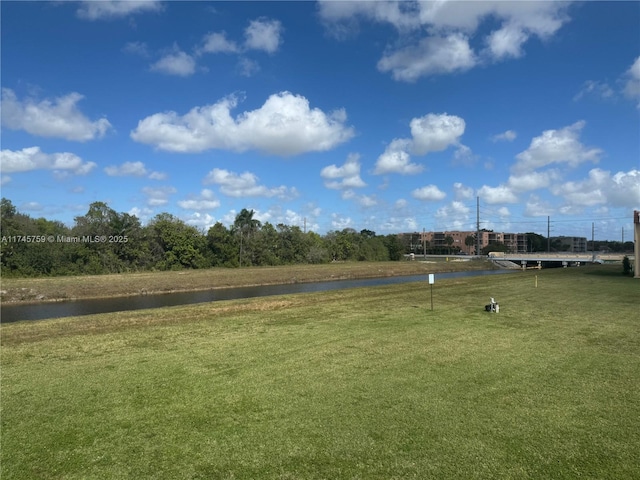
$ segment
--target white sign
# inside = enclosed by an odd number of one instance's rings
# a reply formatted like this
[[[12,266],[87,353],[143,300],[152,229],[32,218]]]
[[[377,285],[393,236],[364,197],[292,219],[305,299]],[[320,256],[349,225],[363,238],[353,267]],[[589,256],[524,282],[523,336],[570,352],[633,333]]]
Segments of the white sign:
[[[429,279],[428,277],[429,284],[434,284],[435,280],[435,278],[434,274],[429,274]]]

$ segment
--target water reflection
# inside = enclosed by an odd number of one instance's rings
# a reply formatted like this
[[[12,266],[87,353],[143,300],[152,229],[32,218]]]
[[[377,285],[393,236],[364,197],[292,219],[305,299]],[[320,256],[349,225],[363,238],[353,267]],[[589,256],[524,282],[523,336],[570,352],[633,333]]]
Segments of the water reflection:
[[[332,281],[294,284],[228,288],[196,292],[183,292],[102,299],[92,299],[29,305],[1,305],[1,323],[7,323],[26,320],[39,320],[64,317],[173,306],[217,301],[287,294],[305,293],[416,282],[427,282],[428,274],[420,275],[365,279]],[[509,273],[514,270],[496,270],[494,271],[474,271],[441,273],[435,274],[436,283],[439,279],[447,279]]]

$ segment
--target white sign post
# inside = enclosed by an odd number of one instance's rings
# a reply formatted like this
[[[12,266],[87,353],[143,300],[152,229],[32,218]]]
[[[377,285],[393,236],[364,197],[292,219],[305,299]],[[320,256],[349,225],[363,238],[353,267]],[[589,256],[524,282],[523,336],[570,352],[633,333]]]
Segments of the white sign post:
[[[433,285],[435,281],[435,275],[433,274],[429,274],[428,279],[430,287],[431,295],[431,309],[433,312]]]

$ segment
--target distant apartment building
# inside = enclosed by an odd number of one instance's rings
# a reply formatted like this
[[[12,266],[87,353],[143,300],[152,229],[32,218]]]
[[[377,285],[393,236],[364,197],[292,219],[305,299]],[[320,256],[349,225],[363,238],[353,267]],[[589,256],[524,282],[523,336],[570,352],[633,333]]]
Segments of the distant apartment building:
[[[503,243],[508,247],[510,252],[517,253],[526,253],[528,250],[528,242],[526,234],[518,233],[503,233]]]
[[[582,253],[587,252],[587,237],[578,237],[560,236],[558,237],[552,237],[551,240],[552,244],[559,250],[569,252]]]
[[[476,254],[476,231],[444,231],[442,232],[425,232],[402,235],[409,236],[414,239],[411,243],[414,252],[418,254],[424,250],[424,241],[429,251],[437,250],[441,251],[460,252],[471,255]],[[491,245],[505,245],[510,253],[523,253],[527,252],[527,239],[526,234],[480,231],[480,250]]]
[[[449,248],[453,251],[460,251],[471,254],[474,252],[474,245],[468,246],[466,244],[466,240],[470,233],[471,232],[457,231],[448,231],[446,232],[425,232],[423,237],[421,233],[421,241],[426,241],[429,247],[446,249],[444,248]],[[453,240],[446,240],[450,238]]]

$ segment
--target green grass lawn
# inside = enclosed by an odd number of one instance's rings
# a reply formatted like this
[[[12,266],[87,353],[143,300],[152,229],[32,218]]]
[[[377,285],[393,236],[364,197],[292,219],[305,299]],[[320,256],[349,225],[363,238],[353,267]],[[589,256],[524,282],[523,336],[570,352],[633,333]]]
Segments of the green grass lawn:
[[[521,272],[497,276],[438,281],[434,286],[434,310],[430,311],[429,288],[423,283],[266,298],[6,325],[2,325],[1,479],[390,479],[394,478],[439,479],[640,479],[640,281],[620,275],[619,265]],[[493,295],[500,304],[500,314],[485,313],[484,306]]]

